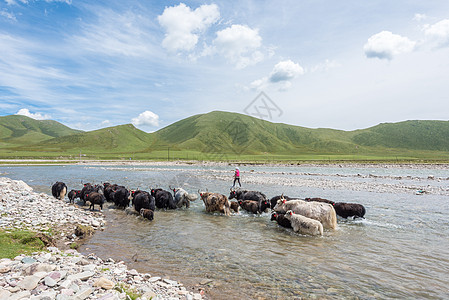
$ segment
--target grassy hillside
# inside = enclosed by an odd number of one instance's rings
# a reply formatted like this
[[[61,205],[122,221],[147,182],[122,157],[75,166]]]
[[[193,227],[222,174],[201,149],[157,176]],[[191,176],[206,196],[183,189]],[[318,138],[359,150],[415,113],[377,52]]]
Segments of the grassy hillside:
[[[193,116],[170,125],[156,132],[158,139],[166,143],[175,145],[181,149],[195,150],[205,152],[215,152],[245,154],[278,153],[282,154],[304,152],[350,152],[356,149],[356,144],[351,140],[353,133],[329,129],[312,129],[278,123],[273,123],[248,116],[234,113],[216,111],[206,114]]]
[[[74,152],[81,151],[85,153],[123,153],[143,151],[152,145],[154,138],[151,134],[146,133],[136,128],[130,124],[126,124],[97,130],[88,132],[84,132],[62,137],[51,139],[32,146],[37,151],[49,150],[59,152]]]
[[[415,120],[396,123],[384,123],[361,131],[353,136],[353,141],[358,144],[366,146],[377,147],[381,146],[389,148],[397,148],[419,150],[449,151],[449,121],[421,121]]]
[[[117,158],[128,159],[183,159],[206,160],[275,160],[279,161],[312,160],[411,160],[419,159],[449,160],[449,122],[441,121],[411,121],[389,124],[381,124],[367,129],[352,131],[345,131],[329,129],[313,129],[279,123],[273,123],[248,116],[234,113],[214,111],[206,114],[195,115],[172,124],[154,133],[146,133],[128,124],[87,132],[74,131],[54,121],[37,121],[21,116],[0,117],[0,157],[60,157],[72,158],[79,157],[80,153],[90,158],[101,159]]]
[[[54,138],[78,133],[80,130],[74,130],[58,122],[50,120],[36,120],[25,116],[17,115],[11,115],[9,116],[0,117],[0,147],[8,147],[12,146],[33,144]]]

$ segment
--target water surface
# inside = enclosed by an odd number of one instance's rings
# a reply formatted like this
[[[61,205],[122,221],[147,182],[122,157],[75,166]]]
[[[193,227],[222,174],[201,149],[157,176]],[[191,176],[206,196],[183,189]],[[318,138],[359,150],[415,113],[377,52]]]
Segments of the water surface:
[[[398,298],[417,299],[449,299],[449,196],[442,194],[415,195],[413,191],[403,193],[386,190],[381,192],[357,191],[344,188],[345,184],[358,181],[408,184],[419,179],[420,185],[447,187],[448,180],[430,180],[428,176],[448,178],[446,170],[391,168],[307,167],[251,167],[241,167],[242,174],[273,174],[277,176],[301,176],[318,180],[330,180],[343,182],[341,189],[329,189],[304,186],[266,185],[245,185],[246,188],[263,191],[270,197],[283,193],[302,197],[317,196],[334,200],[360,203],[366,207],[367,212],[365,220],[339,220],[337,231],[326,231],[323,237],[303,236],[279,227],[269,220],[269,213],[258,216],[241,213],[227,217],[217,214],[206,214],[201,200],[194,201],[191,208],[172,211],[156,211],[155,220],[151,222],[127,215],[123,211],[110,208],[104,210],[107,222],[106,230],[95,234],[80,250],[85,254],[94,252],[101,257],[124,261],[132,268],[154,275],[168,277],[196,289],[204,288],[211,299],[242,299],[349,298],[372,299]],[[232,176],[232,167],[164,166],[133,167],[119,166],[34,166],[30,167],[0,167],[0,172],[13,179],[22,179],[37,191],[50,193],[51,184],[58,180],[63,181],[71,188],[81,188],[81,182],[101,183],[106,181],[143,189],[180,185],[192,193],[201,189],[228,194]],[[217,174],[229,174],[229,180],[214,179]],[[207,286],[198,285],[205,279],[213,280]],[[368,177],[375,174],[380,177]]]

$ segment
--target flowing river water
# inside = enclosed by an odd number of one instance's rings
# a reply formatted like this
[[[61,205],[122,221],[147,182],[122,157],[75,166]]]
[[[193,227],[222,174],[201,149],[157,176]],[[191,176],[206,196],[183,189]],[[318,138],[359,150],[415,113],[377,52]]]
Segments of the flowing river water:
[[[191,208],[168,211],[157,210],[153,221],[142,220],[106,205],[103,211],[108,225],[104,231],[98,232],[79,249],[84,254],[95,253],[101,257],[124,261],[131,268],[153,275],[180,281],[185,285],[196,289],[203,288],[210,299],[298,299],[302,298],[351,299],[381,299],[392,298],[421,299],[449,299],[449,171],[442,167],[421,167],[288,166],[241,166],[243,188],[264,192],[269,198],[283,193],[290,196],[327,198],[337,202],[353,202],[363,204],[367,211],[364,220],[338,220],[337,230],[326,230],[323,237],[303,236],[280,227],[269,219],[271,214],[253,215],[242,212],[226,217],[222,215],[206,213],[201,199],[192,202]],[[233,166],[167,165],[130,166],[84,165],[52,166],[0,167],[1,176],[24,181],[38,191],[51,194],[50,187],[56,181],[64,181],[70,189],[80,189],[83,182],[101,183],[108,182],[121,184],[133,189],[138,188],[148,190],[152,187],[180,186],[190,192],[195,192],[199,189],[222,193],[228,195],[233,173]],[[420,195],[415,194],[419,189],[426,192]]]

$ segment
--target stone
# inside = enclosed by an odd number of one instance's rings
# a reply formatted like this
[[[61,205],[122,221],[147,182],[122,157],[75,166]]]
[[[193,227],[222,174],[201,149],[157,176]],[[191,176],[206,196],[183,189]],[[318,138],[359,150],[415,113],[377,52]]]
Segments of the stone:
[[[58,281],[64,277],[62,276],[61,272],[55,271],[53,273],[52,271],[49,275],[48,273],[48,277],[49,277],[54,280],[57,281]]]
[[[132,269],[127,272],[131,275],[132,275],[136,276],[140,274],[134,269]]]
[[[83,281],[88,279],[94,275],[95,273],[91,271],[87,271],[79,273],[70,275],[66,278],[73,281],[74,280],[78,280],[78,279]]]
[[[119,268],[115,268],[117,269],[114,269],[114,274],[119,275],[124,272],[124,270]]]
[[[50,291],[45,291],[40,294],[39,297],[40,295],[40,300],[48,299],[51,300],[56,298],[56,291],[52,290],[48,290]]]
[[[90,296],[90,294],[94,291],[90,288],[85,288],[87,289],[82,290],[73,296],[73,299],[76,300],[83,300]]]
[[[17,293],[16,293],[12,295],[11,294],[8,300],[14,300],[25,299],[29,299],[31,295],[31,292],[27,291],[22,291]]]
[[[24,257],[21,261],[22,263],[27,264],[32,264],[37,262],[37,260],[33,258],[29,257]]]
[[[214,281],[210,279],[205,279],[201,281],[200,284],[202,285],[206,285]]]
[[[194,300],[201,300],[202,298],[201,294],[194,294],[193,297]]]
[[[71,296],[68,296],[63,294],[59,294],[56,296],[56,300],[70,300],[71,298]]]
[[[74,283],[72,283],[72,286],[71,284],[70,289],[74,291],[76,293],[80,291],[80,289],[78,285]]]
[[[120,296],[110,293],[104,295],[97,299],[100,300],[117,300],[121,299],[118,297]]]
[[[154,276],[156,277],[152,277],[148,279],[148,282],[152,283],[157,281],[161,280],[161,277]]]
[[[93,286],[98,287],[109,290],[110,289],[112,289],[115,285],[115,283],[107,278],[101,277],[95,282]]]
[[[18,287],[24,290],[32,290],[32,289],[36,288],[37,285],[41,278],[37,276],[31,275],[30,276],[26,276],[23,280],[18,283]]]
[[[46,272],[37,272],[32,275],[35,276],[41,279],[47,276],[48,273]]]
[[[75,293],[74,290],[65,288],[61,290],[61,295],[70,296],[71,296]]]
[[[6,273],[10,271],[12,269],[8,266],[1,266],[0,269],[0,273]]]
[[[5,290],[1,288],[0,289],[0,299],[8,299],[11,294],[11,292],[7,290]]]
[[[45,285],[49,287],[54,287],[57,283],[58,282],[54,279],[48,276],[46,278],[45,276],[44,283]]]
[[[24,275],[32,275],[37,272],[49,272],[53,271],[56,267],[57,266],[47,264],[45,263],[33,263],[24,269],[23,274]]]
[[[96,267],[97,266],[93,264],[90,264],[85,266],[83,268],[84,271],[95,271]]]
[[[80,259],[80,261],[76,264],[82,265],[83,266],[91,264],[90,263],[88,260],[84,259]]]
[[[176,281],[175,281],[168,279],[163,279],[164,282],[170,285],[174,286],[178,286],[178,282]]]
[[[144,297],[148,299],[156,298],[157,295],[152,291],[148,291],[141,296]]]
[[[66,280],[64,281],[60,284],[60,286],[61,288],[66,289],[67,289],[71,286],[72,282],[71,280]]]

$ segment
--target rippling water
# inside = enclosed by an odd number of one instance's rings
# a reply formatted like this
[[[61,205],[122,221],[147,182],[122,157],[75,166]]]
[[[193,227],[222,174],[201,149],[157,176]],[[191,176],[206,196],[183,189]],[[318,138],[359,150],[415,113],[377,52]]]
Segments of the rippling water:
[[[417,195],[413,193],[353,191],[349,189],[331,189],[302,186],[260,185],[245,185],[249,189],[262,190],[269,197],[283,193],[300,197],[317,196],[334,200],[361,203],[367,208],[366,220],[340,220],[336,231],[326,231],[323,237],[302,236],[279,227],[269,220],[269,213],[258,216],[242,213],[226,217],[216,214],[206,214],[201,200],[195,201],[189,210],[156,211],[154,221],[150,222],[126,215],[123,211],[110,208],[104,210],[108,223],[105,231],[97,233],[79,250],[85,254],[94,252],[100,256],[125,261],[130,267],[153,275],[170,277],[192,287],[205,289],[211,299],[358,298],[367,299],[404,298],[449,299],[449,195]],[[38,191],[49,193],[51,184],[58,180],[65,181],[69,188],[81,188],[81,181],[98,183],[106,181],[123,184],[131,188],[147,189],[158,186],[168,189],[168,185],[181,185],[192,193],[201,187],[228,195],[232,174],[232,167],[203,168],[198,166],[178,167],[39,166],[35,167],[0,167],[0,172],[13,179],[21,179]],[[284,176],[300,176],[337,181],[366,180],[369,185],[370,178],[356,178],[357,174],[365,175],[374,174],[382,176],[382,183],[398,182],[388,176],[410,176],[422,178],[421,184],[447,186],[448,181],[427,180],[428,174],[448,178],[446,170],[383,168],[281,167],[241,167],[243,175],[251,169],[256,172],[275,172]],[[218,180],[208,174],[229,173],[229,181]],[[206,286],[197,286],[204,278],[213,280]]]

